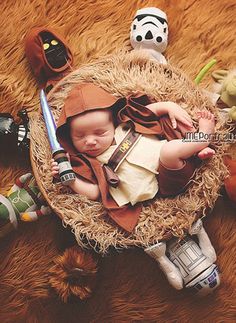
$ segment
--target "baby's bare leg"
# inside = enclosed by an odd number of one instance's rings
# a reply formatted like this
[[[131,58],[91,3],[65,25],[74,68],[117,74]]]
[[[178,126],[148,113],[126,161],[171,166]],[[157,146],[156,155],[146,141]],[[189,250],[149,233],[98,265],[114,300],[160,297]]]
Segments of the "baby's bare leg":
[[[215,128],[215,124],[214,115],[206,110],[197,113],[199,120],[199,132],[195,136],[193,141],[185,141],[176,139],[168,142],[162,147],[160,154],[160,160],[163,165],[168,168],[173,169],[179,169],[184,165],[184,161],[192,156],[197,153],[205,150],[208,146],[210,142],[210,135],[214,134]],[[200,134],[202,138],[199,138]]]

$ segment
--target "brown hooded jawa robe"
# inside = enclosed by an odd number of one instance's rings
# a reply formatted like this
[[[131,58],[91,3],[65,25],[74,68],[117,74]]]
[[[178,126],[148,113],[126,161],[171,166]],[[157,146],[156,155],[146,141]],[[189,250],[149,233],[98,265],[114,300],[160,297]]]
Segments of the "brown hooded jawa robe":
[[[65,39],[54,31],[49,28],[41,27],[33,27],[27,34],[25,38],[25,53],[28,60],[30,64],[34,74],[39,84],[40,88],[46,88],[49,86],[53,87],[62,77],[69,73],[73,64],[73,56]],[[59,64],[55,65],[52,63],[57,61],[59,56],[62,60]],[[48,54],[51,55],[51,62],[47,57]],[[48,38],[47,45],[46,42],[43,38]],[[64,58],[60,55],[64,52]]]
[[[103,168],[100,162],[94,157],[90,157],[77,152],[73,146],[70,136],[69,123],[69,119],[74,116],[92,110],[110,108],[113,114],[113,120],[115,120],[115,126],[121,123],[128,123],[132,126],[134,130],[142,134],[156,134],[159,139],[165,139],[169,140],[183,138],[179,129],[173,129],[170,120],[167,116],[158,117],[145,106],[153,102],[146,95],[125,97],[118,99],[101,88],[91,83],[82,83],[75,86],[71,91],[66,99],[59,118],[56,132],[58,140],[65,150],[70,154],[71,162],[74,171],[81,177],[92,183],[97,183],[99,187],[101,195],[101,200],[109,215],[118,225],[130,233],[137,224],[141,208],[141,203],[137,203],[134,207],[129,204],[119,207],[109,193],[109,187],[105,177]]]

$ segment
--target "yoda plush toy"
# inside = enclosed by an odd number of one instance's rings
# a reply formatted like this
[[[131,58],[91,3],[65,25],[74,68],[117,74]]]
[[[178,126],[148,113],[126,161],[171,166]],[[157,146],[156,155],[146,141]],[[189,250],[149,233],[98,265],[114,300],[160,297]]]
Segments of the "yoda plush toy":
[[[35,179],[31,173],[28,173],[23,175],[16,179],[15,183],[12,188],[8,192],[6,197],[0,194],[0,238],[5,237],[8,233],[17,228],[19,220],[28,222],[36,221],[40,216],[45,215],[50,213],[50,208],[44,204],[42,200],[42,196],[38,187],[36,183]]]
[[[220,96],[216,103],[219,108],[228,111],[230,118],[234,121],[236,121],[236,68],[229,71],[225,70],[217,70],[212,73],[213,79],[217,82],[217,86],[215,89],[219,94]],[[236,202],[236,159],[234,159],[230,156],[225,156],[224,161],[230,172],[230,176],[225,179],[225,188],[227,193],[229,197],[232,201]]]
[[[218,107],[222,109],[228,109],[229,115],[230,116],[232,120],[236,121],[236,69],[233,69],[229,71],[225,70],[217,70],[212,73],[213,80],[214,79],[217,83],[216,90],[219,94],[220,96],[217,102]]]

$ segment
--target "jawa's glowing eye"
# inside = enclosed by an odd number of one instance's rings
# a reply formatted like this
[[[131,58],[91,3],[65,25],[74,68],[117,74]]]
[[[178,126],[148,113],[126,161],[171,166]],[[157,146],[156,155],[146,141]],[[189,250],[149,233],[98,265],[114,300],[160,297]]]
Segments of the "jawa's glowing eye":
[[[53,46],[57,45],[58,43],[58,41],[56,40],[52,40],[51,43]]]
[[[51,46],[47,43],[44,43],[43,46],[44,50],[46,50]]]

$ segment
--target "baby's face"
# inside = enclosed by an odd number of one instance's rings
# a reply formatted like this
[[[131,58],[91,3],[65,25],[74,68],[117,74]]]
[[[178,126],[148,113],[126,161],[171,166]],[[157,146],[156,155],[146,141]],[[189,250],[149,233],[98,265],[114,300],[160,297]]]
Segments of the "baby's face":
[[[96,157],[102,153],[108,148],[110,147],[113,141],[115,129],[113,124],[111,112],[108,110],[93,110],[83,114],[73,117],[70,122],[70,133],[72,142],[77,151],[81,153],[84,153],[92,157]]]

